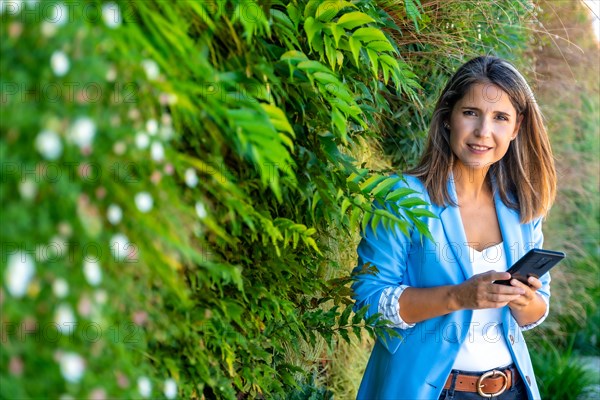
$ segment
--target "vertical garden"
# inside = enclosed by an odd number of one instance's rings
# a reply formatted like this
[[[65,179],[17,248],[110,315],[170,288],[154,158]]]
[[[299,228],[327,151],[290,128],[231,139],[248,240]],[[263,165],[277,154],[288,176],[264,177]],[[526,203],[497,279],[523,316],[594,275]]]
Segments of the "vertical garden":
[[[405,228],[414,223],[424,236],[423,214],[406,190],[390,190],[399,180],[388,176],[415,163],[422,149],[434,100],[456,67],[474,55],[493,54],[509,59],[535,79],[540,63],[535,49],[558,49],[540,17],[550,9],[535,2],[517,0],[247,1],[1,1],[0,16],[1,309],[0,398],[52,398],[319,399],[352,397],[375,331],[387,329],[351,311],[350,275],[360,232],[368,223]],[[566,349],[597,355],[598,346],[590,331],[590,320],[598,324],[597,299],[597,242],[589,241],[566,276],[582,287],[581,313],[575,315],[562,308],[543,335]],[[553,141],[579,154],[598,144],[593,138],[597,121],[592,117],[575,137],[549,131]],[[593,219],[570,217],[571,240],[597,232],[598,208],[589,205]],[[403,216],[372,208],[374,200],[394,200]],[[593,180],[574,195],[586,206],[593,203]],[[553,294],[559,304],[571,292],[565,287]],[[583,100],[590,113],[598,112],[598,103]],[[583,89],[597,96],[597,86],[592,82]],[[552,351],[537,343],[543,356],[552,357]],[[577,278],[577,268],[592,274],[585,279]],[[556,227],[571,213],[558,213]],[[596,159],[589,153],[586,165],[592,169]]]

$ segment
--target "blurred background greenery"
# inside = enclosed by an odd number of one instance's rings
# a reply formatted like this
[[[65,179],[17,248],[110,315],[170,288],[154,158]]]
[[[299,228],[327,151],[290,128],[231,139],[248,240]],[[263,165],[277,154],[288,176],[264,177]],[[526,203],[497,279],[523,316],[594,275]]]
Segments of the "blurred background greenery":
[[[543,325],[526,333],[543,399],[598,398],[599,380],[599,166],[599,49],[588,7],[581,1],[470,0],[290,1],[191,1],[190,2],[0,1],[0,52],[1,263],[2,351],[0,355],[0,398],[135,398],[229,398],[354,399],[373,341],[373,331],[351,312],[348,274],[355,265],[359,232],[371,218],[371,200],[385,198],[394,181],[386,176],[413,164],[421,153],[434,100],[455,68],[475,55],[492,54],[507,58],[527,74],[545,116],[559,171],[559,195],[544,226],[545,248],[564,249],[570,258],[553,273],[551,314]],[[406,224],[382,214],[380,223]]]

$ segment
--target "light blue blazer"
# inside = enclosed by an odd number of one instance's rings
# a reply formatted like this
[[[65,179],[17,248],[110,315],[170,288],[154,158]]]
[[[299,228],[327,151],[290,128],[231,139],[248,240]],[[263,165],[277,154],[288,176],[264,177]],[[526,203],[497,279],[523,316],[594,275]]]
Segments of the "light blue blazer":
[[[383,290],[390,286],[406,285],[416,287],[431,287],[443,285],[459,284],[473,275],[472,264],[460,213],[458,207],[429,205],[425,207],[440,218],[423,218],[436,242],[421,237],[417,230],[413,228],[408,238],[395,227],[395,236],[380,223],[376,226],[377,239],[369,223],[357,248],[358,258],[357,272],[365,262],[370,262],[378,268],[379,274],[360,274],[353,283],[355,311],[369,304],[366,318],[378,312],[379,299]],[[403,338],[378,337],[365,371],[358,394],[357,399],[438,399],[460,347],[468,334],[473,312],[469,310],[462,310],[417,323],[411,328],[406,329],[394,328]],[[542,248],[543,240],[541,217],[530,223],[520,224],[518,212],[507,207],[501,200],[498,193],[494,191],[494,199],[508,267],[532,248]],[[507,306],[502,311],[502,328],[514,361],[527,386],[529,399],[540,399],[529,353],[522,332]],[[425,188],[418,178],[405,175],[406,182],[399,182],[392,190],[402,187],[409,187],[421,193],[421,198],[432,204]],[[543,285],[538,291],[548,305],[550,294],[550,276],[548,272],[540,278]],[[447,185],[452,199],[457,200],[452,174]],[[492,180],[493,189],[496,183]]]

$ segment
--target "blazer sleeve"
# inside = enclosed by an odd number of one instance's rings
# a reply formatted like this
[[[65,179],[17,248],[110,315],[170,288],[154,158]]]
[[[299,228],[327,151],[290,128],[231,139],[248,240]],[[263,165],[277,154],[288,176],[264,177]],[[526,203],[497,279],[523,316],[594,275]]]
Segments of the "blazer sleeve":
[[[357,248],[358,258],[358,266],[354,269],[355,277],[352,286],[355,303],[353,308],[355,312],[365,306],[369,306],[365,319],[379,312],[383,312],[381,318],[392,320],[391,326],[404,329],[410,328],[415,325],[404,324],[399,317],[399,306],[388,307],[391,313],[398,313],[398,318],[394,320],[386,316],[386,312],[380,303],[387,303],[386,299],[398,299],[399,287],[406,288],[403,284],[407,267],[408,255],[411,245],[410,237],[413,229],[411,224],[408,237],[394,224],[388,231],[381,220],[380,220],[373,231],[370,220],[365,230],[361,235],[361,240]],[[368,273],[358,273],[367,262],[376,267],[378,271],[376,274]],[[389,212],[394,212],[388,203],[384,206],[377,202],[373,206],[377,208],[385,207]]]
[[[522,331],[528,330],[534,328],[542,323],[547,317],[549,313],[550,303],[550,280],[551,282],[550,272],[548,272],[539,278],[542,284],[542,286],[537,292],[542,298],[546,304],[546,310],[543,316],[537,321],[531,324],[525,325],[520,327]],[[542,230],[542,221],[543,217],[539,217],[533,224],[533,248],[542,249],[544,238]]]

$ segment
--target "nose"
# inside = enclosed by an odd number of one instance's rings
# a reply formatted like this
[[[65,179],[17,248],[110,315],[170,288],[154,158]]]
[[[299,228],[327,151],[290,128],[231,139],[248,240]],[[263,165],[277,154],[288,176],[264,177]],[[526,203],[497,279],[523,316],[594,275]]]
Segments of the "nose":
[[[476,129],[475,134],[477,137],[487,137],[491,135],[492,133],[493,126],[492,122],[487,119],[489,118],[483,117],[479,120],[479,124]]]

